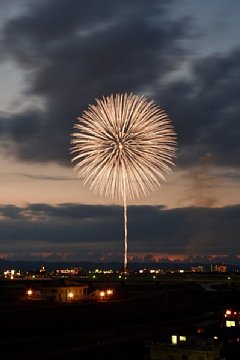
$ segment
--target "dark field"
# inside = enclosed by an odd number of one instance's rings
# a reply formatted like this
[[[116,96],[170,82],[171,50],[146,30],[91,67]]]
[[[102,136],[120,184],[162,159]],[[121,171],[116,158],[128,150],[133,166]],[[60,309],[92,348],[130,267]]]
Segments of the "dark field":
[[[10,302],[2,301],[1,308],[1,358],[8,359],[88,359],[94,358],[117,359],[144,359],[144,341],[150,339],[163,336],[177,329],[184,331],[190,330],[194,332],[198,323],[207,320],[215,320],[220,323],[225,307],[240,305],[240,292],[237,288],[222,286],[216,291],[206,291],[196,281],[175,280],[152,283],[147,282],[135,283],[122,282],[117,289],[119,297],[107,302],[88,302],[65,304],[20,301]]]

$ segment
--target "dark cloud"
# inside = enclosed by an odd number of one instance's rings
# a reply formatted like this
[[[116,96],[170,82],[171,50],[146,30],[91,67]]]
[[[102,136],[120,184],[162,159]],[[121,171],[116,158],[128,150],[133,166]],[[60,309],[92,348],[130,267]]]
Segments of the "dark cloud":
[[[216,54],[194,61],[192,69],[192,80],[179,81],[173,83],[164,90],[159,97],[165,104],[175,122],[179,136],[179,162],[183,165],[196,164],[201,157],[209,154],[214,158],[214,162],[223,165],[232,165],[239,166],[239,161],[240,145],[239,141],[240,131],[239,119],[240,111],[239,97],[240,87],[240,79],[238,75],[240,71],[240,49],[236,49],[227,54]]]
[[[96,221],[103,220],[106,218],[118,217],[122,209],[118,206],[114,206],[92,205],[88,205],[68,204],[67,203],[53,206],[46,204],[29,204],[26,209],[26,210],[35,215],[36,215],[40,212],[45,214],[45,216],[49,217],[60,218],[79,219],[77,220],[84,219],[91,219]]]
[[[209,153],[217,164],[239,166],[240,138],[239,116],[240,112],[239,98],[240,86],[240,50],[236,49],[231,52],[223,54],[212,54],[207,57],[186,57],[190,54],[186,49],[186,40],[193,37],[198,38],[196,29],[188,19],[184,18],[172,20],[171,9],[175,1],[155,1],[148,2],[141,0],[116,1],[104,0],[100,1],[72,0],[66,2],[62,0],[50,0],[38,2],[31,1],[25,11],[14,18],[9,19],[3,29],[1,43],[1,59],[14,61],[25,70],[27,87],[24,95],[39,96],[45,104],[45,110],[26,110],[21,113],[7,117],[1,116],[0,129],[2,139],[8,139],[7,150],[12,152],[20,160],[37,162],[56,161],[69,164],[69,140],[73,125],[79,115],[96,98],[115,92],[150,92],[160,105],[164,107],[170,115],[178,132],[179,143],[178,166],[187,166],[197,162],[199,158]],[[177,80],[165,81],[172,70],[179,70],[187,58],[190,72]]]
[[[56,206],[45,204],[30,204],[22,208],[6,205],[0,208],[1,241],[0,253],[4,251],[10,253],[25,248],[29,252],[33,251],[44,252],[68,252],[85,255],[92,252],[96,256],[104,253],[108,255],[108,259],[117,259],[123,250],[123,208],[116,206],[107,206],[67,204],[60,204]],[[155,206],[129,206],[129,252],[135,254],[140,253],[142,258],[156,254],[178,254],[180,258],[184,256],[190,259],[208,258],[214,255],[220,257],[232,257],[240,254],[239,237],[240,206],[230,206],[222,208],[183,208],[167,210],[163,207]],[[136,259],[138,255],[132,255]]]
[[[46,111],[32,111],[28,110],[22,113],[1,121],[1,133],[6,135],[13,144],[12,152],[20,159],[26,161],[50,161],[69,162],[69,136],[76,118],[95,98],[115,92],[140,92],[145,88],[151,88],[169,71],[176,68],[182,60],[184,52],[181,46],[181,41],[189,32],[189,23],[183,19],[179,21],[170,20],[167,14],[167,8],[174,2],[153,0],[150,4],[140,0],[122,1],[78,1],[74,0],[68,1],[51,0],[38,3],[30,2],[29,11],[8,22],[3,31],[3,38],[1,44],[1,55],[4,60],[10,59],[26,70],[26,79],[29,85],[26,94],[39,96],[45,101]]]
[[[0,205],[0,217],[3,217],[4,219],[8,218],[14,220],[14,219],[19,220],[23,218],[22,212],[22,208],[14,205]]]

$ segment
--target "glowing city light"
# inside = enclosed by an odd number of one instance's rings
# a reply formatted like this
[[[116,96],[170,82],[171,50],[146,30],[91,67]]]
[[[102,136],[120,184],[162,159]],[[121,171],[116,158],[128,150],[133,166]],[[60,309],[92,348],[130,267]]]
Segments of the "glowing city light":
[[[68,295],[68,296],[71,300],[74,296],[73,292],[69,292]]]

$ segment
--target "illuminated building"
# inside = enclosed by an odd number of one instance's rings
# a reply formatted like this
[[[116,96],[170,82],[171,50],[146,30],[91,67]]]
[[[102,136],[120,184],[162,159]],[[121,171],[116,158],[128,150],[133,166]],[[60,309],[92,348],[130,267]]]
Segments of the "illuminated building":
[[[224,273],[228,272],[228,268],[227,265],[223,264],[211,264],[211,271],[214,272]]]
[[[46,269],[45,266],[41,266],[39,272],[40,273],[44,274],[43,273],[45,274],[46,273]]]
[[[225,311],[224,318],[224,327],[229,328],[233,327],[234,328],[240,328],[240,311],[237,311],[232,309],[228,309]]]
[[[86,299],[87,295],[88,285],[66,285],[51,284],[53,285],[41,286],[37,286],[26,289],[25,299],[30,300],[55,301],[58,302],[67,302],[80,301]]]
[[[151,360],[219,360],[223,359],[221,356],[222,346],[223,345],[213,338],[188,337],[184,336],[172,335],[171,342],[155,342],[147,343],[146,347],[148,350],[148,359]]]
[[[4,277],[7,278],[13,279],[14,278],[16,274],[16,270],[12,269],[13,270],[8,270],[4,271]]]
[[[202,272],[200,273],[205,272],[205,268],[202,266],[192,266],[191,269],[192,272]]]
[[[76,275],[80,274],[81,270],[82,269],[78,268],[74,267],[75,268],[65,269],[60,269],[56,270],[56,274],[62,276],[67,276]]]
[[[100,290],[98,289],[94,291],[90,294],[89,293],[89,298],[99,301],[105,301],[110,300],[114,298],[115,298],[115,290],[113,289],[107,288],[109,289],[102,289]]]

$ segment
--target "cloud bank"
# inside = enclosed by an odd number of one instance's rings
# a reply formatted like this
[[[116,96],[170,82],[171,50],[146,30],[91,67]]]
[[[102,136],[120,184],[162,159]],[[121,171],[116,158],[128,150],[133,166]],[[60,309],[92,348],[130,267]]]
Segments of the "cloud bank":
[[[4,205],[0,207],[0,223],[1,227],[0,248],[0,254],[9,254],[9,258],[16,257],[24,252],[31,253],[48,253],[48,257],[55,253],[61,253],[65,258],[67,253],[70,260],[75,260],[80,255],[79,261],[83,260],[82,255],[97,261],[104,257],[105,260],[120,260],[123,249],[123,208],[118,206],[108,206],[73,204],[61,204],[54,206],[46,204],[29,204],[24,207],[19,207],[12,205]],[[129,206],[129,253],[130,259],[139,259],[146,260],[149,256],[156,260],[173,258],[186,259],[197,259],[208,260],[215,256],[233,259],[240,254],[239,233],[240,206],[230,206],[222,208],[192,208],[166,209],[160,206]]]

